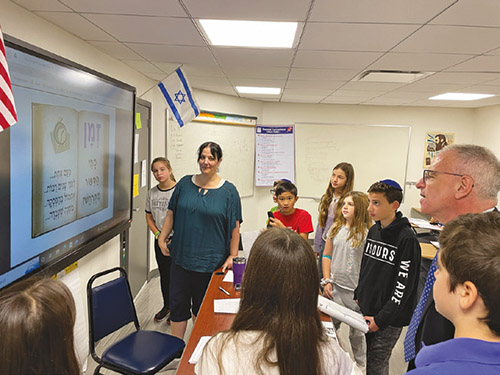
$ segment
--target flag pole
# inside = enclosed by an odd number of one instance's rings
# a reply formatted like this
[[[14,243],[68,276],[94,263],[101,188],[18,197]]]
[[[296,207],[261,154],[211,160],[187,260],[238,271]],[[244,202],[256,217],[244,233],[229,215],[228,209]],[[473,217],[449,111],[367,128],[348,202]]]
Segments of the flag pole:
[[[138,95],[138,98],[141,98],[154,88],[158,86],[158,83],[156,83],[143,93],[140,95]],[[159,82],[161,82],[166,79],[169,75],[173,73],[179,68],[183,66],[183,64],[178,65],[173,71],[162,78]]]

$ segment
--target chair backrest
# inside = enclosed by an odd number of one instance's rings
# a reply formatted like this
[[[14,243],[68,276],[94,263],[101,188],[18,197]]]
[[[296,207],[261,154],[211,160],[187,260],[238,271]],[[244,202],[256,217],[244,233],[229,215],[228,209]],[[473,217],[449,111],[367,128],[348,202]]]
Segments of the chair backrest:
[[[125,270],[119,267],[101,272],[91,277],[87,285],[88,310],[89,314],[89,328],[91,347],[93,349],[93,343],[98,341],[104,337],[131,322],[134,322],[136,329],[140,329],[127,277]],[[92,286],[95,280],[114,271],[120,271],[120,276],[110,281],[95,287]]]

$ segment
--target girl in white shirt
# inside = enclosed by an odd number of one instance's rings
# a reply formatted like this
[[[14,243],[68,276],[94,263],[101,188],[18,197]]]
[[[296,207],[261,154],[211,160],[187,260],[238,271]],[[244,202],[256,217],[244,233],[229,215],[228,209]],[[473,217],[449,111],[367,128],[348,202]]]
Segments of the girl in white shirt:
[[[357,374],[359,370],[334,339],[327,337],[319,317],[317,306],[319,277],[317,271],[315,257],[309,243],[298,234],[288,229],[280,228],[272,228],[263,232],[256,240],[251,250],[243,279],[243,288],[239,311],[230,330],[219,333],[208,342],[195,368],[196,374],[267,374]]]

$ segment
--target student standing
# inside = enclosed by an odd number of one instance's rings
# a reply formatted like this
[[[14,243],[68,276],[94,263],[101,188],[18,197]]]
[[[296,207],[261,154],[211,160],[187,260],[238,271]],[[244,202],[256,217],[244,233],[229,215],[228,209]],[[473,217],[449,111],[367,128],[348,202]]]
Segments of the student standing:
[[[272,227],[288,228],[300,234],[304,239],[308,240],[308,234],[313,231],[312,220],[311,215],[306,210],[295,208],[295,204],[298,200],[297,189],[295,185],[288,181],[283,180],[275,187],[275,192],[279,209],[273,213],[274,217],[270,219],[269,225]]]
[[[160,283],[163,300],[163,306],[161,310],[155,314],[154,320],[160,322],[166,318],[168,323],[170,323],[169,317],[170,311],[169,297],[171,260],[170,256],[163,255],[159,246],[158,240],[167,210],[168,205],[175,188],[176,182],[170,163],[165,157],[156,157],[151,164],[151,170],[158,184],[149,190],[147,195],[145,208],[147,225],[155,237],[155,255],[158,267],[160,278]]]
[[[440,236],[440,249],[433,291],[435,306],[437,311],[452,322],[455,327],[454,339],[423,347],[415,358],[416,370],[410,371],[410,375],[429,375],[433,374],[450,375],[475,374],[490,375],[500,374],[500,283],[500,215],[497,211],[481,214],[467,214],[447,223]]]
[[[351,359],[340,347],[336,339],[328,337],[319,318],[317,307],[319,278],[316,269],[316,261],[309,243],[299,235],[289,230],[280,228],[270,228],[262,233],[253,244],[244,275],[240,307],[230,330],[218,333],[207,344],[194,370],[198,375],[227,374],[251,375],[260,374],[272,375],[285,374],[308,374],[312,375],[329,374],[347,375],[360,373]]]
[[[392,180],[383,180],[372,185],[368,190],[369,200],[368,212],[376,223],[369,229],[362,260],[358,285],[355,291],[355,298],[358,302],[362,313],[369,326],[369,331],[366,335],[367,351],[367,358],[366,375],[387,375],[389,370],[389,361],[392,350],[398,339],[404,326],[408,325],[417,301],[417,288],[419,275],[421,252],[420,246],[407,218],[397,211],[403,197],[402,190],[399,184]]]
[[[345,162],[341,162],[334,167],[325,193],[322,197],[318,209],[319,213],[318,222],[316,229],[314,241],[314,249],[315,253],[319,254],[318,262],[320,278],[323,278],[322,263],[322,256],[327,234],[334,220],[338,201],[342,196],[343,194],[353,190],[354,182],[354,170],[352,165]]]
[[[321,280],[324,296],[356,312],[360,312],[359,306],[354,302],[354,291],[357,286],[362,256],[368,230],[372,224],[372,220],[368,213],[368,197],[365,193],[354,191],[349,193],[338,202],[341,207],[341,215],[337,216],[331,228],[326,241],[323,256],[323,274],[330,276]],[[349,338],[356,362],[360,368],[364,368],[366,364],[366,348],[365,335],[362,331],[349,327]],[[338,331],[341,322],[332,319]]]
[[[218,175],[217,171],[222,162],[222,149],[216,142],[205,142],[198,149],[199,174],[184,176],[178,183],[169,203],[168,210],[158,242],[163,254],[172,255],[170,299],[172,334],[183,339],[188,321],[191,317],[196,318],[213,272],[222,265],[223,271],[232,267],[233,258],[237,256],[240,237],[240,224],[242,220],[241,204],[239,194],[235,186]],[[168,248],[166,241],[173,228],[174,230],[172,241]]]

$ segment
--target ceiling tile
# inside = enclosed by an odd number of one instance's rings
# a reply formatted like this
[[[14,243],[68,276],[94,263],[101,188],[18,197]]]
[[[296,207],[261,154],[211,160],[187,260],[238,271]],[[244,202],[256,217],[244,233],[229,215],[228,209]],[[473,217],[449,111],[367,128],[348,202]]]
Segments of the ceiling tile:
[[[340,104],[359,104],[363,101],[355,97],[346,97],[334,96],[330,96],[321,101],[323,102],[321,103]]]
[[[490,85],[473,85],[454,91],[456,92],[471,93],[492,94],[497,96],[500,95],[500,86]]]
[[[348,90],[373,91],[378,91],[382,92],[389,91],[399,88],[406,84],[398,83],[372,82],[352,81],[345,84],[341,89]]]
[[[123,44],[118,42],[109,42],[93,41],[88,42],[109,55],[118,59],[124,59],[137,60],[142,57]]]
[[[302,103],[320,103],[325,98],[324,96],[316,95],[306,95],[288,94],[284,94],[281,98],[281,102]]]
[[[381,56],[381,53],[371,52],[343,52],[321,51],[303,51],[299,50],[296,55],[293,65],[293,67],[313,68],[346,69],[362,69],[373,63],[377,58]]]
[[[233,66],[229,67],[224,67],[224,71],[228,77],[232,78],[240,78],[269,79],[286,79],[288,75],[289,68],[285,68],[254,66]]]
[[[500,73],[486,73],[464,72],[441,72],[427,77],[417,82],[428,83],[434,83],[457,84],[475,84],[490,81],[495,79],[500,78]]]
[[[234,86],[241,86],[260,87],[264,87],[283,88],[285,85],[285,80],[271,80],[256,78],[233,78],[230,83]]]
[[[231,85],[229,81],[224,77],[210,77],[196,76],[190,75],[188,78],[190,82],[193,87],[198,87],[200,88],[210,86],[220,86],[224,87],[227,86],[231,87]]]
[[[144,74],[152,73],[156,73],[165,75],[165,73],[161,70],[149,62],[142,60],[123,60],[124,63],[138,71]]]
[[[386,0],[382,1],[364,0],[347,1],[341,0],[334,0],[332,1],[315,1],[310,19],[313,21],[356,22],[391,23],[424,23],[428,21],[435,15],[457,0]]]
[[[306,19],[307,12],[310,6],[310,1],[300,0],[254,0],[250,1],[246,0],[233,0],[229,1],[225,0],[182,0],[193,18],[218,19],[258,20],[265,21],[302,21]]]
[[[376,97],[380,96],[384,94],[384,91],[362,91],[350,90],[346,90],[342,89],[336,91],[330,96],[333,97],[354,97],[367,99]]]
[[[218,66],[204,66],[200,64],[185,64],[181,67],[187,75],[203,76],[212,77],[224,77],[223,73]],[[157,64],[159,67],[163,64]],[[176,68],[172,69],[172,71]],[[171,65],[173,64],[168,64]]]
[[[142,1],[132,0],[107,1],[99,0],[59,0],[77,12],[92,13],[117,14],[124,15],[130,14],[135,15],[149,15],[158,16],[181,17],[185,17],[187,16],[184,10],[180,5],[178,0],[140,0]],[[41,3],[43,1],[37,0]]]
[[[371,24],[346,24],[324,23],[313,23],[309,22],[306,27],[299,48],[302,50],[313,50],[362,51],[385,51],[393,47],[408,36],[419,27],[416,25],[393,25]]]
[[[366,101],[362,104],[371,105],[405,105],[416,101],[415,99],[401,98],[390,98],[383,96],[375,98]]]
[[[431,21],[431,24],[446,25],[458,25],[483,26],[500,27],[500,2],[497,0],[460,0],[451,7]]]
[[[500,48],[499,48],[488,52],[487,55],[494,55],[499,56],[500,54]]]
[[[466,54],[481,54],[496,48],[500,47],[500,28],[464,27],[466,26],[447,26],[429,25],[423,27],[404,41],[393,50],[397,52],[439,53]]]
[[[417,81],[417,82],[407,85],[393,91],[393,93],[402,92],[428,93],[432,96],[461,89],[468,86],[468,84],[459,84],[441,83],[443,84],[435,83],[426,83],[421,81]]]
[[[286,88],[296,88],[303,89],[307,88],[316,89],[321,89],[336,90],[346,83],[342,81],[320,80],[288,80],[286,84]]]
[[[347,81],[353,78],[359,74],[359,70],[345,69],[320,69],[298,68],[293,67],[290,72],[289,79],[298,80],[307,80],[305,79],[314,80],[330,80]]]
[[[182,66],[186,73],[185,66],[178,63],[166,63],[154,62],[154,65],[161,70],[166,73],[170,73],[169,74],[175,71],[178,67]]]
[[[76,13],[64,12],[36,12],[37,15],[51,22],[84,40],[103,41],[115,41],[115,39],[104,31]]]
[[[198,89],[217,93],[234,96],[238,96],[234,89],[229,85],[225,86],[215,86],[205,85],[207,86],[199,87],[195,87]],[[209,109],[204,108],[200,108],[202,109],[209,110]]]
[[[451,71],[467,71],[472,72],[470,71],[493,72],[500,72],[500,56],[479,56],[457,65],[449,69]]]
[[[283,91],[283,95],[297,95],[312,96],[316,96],[316,95],[325,97],[331,94],[333,90],[327,89],[321,89],[301,88],[285,88]]]
[[[179,63],[195,64],[201,61],[208,66],[216,66],[216,63],[210,51],[207,47],[180,46],[145,44],[133,43],[127,43],[127,45],[146,59],[152,62]]]
[[[217,59],[224,70],[231,67],[254,66],[288,67],[292,60],[293,54],[293,50],[289,49],[266,49],[244,48],[234,48],[214,47],[213,50]]]
[[[441,71],[470,58],[474,55],[443,54],[413,53],[403,53],[389,52],[383,56],[369,67],[370,70],[391,70],[414,71]]]
[[[143,16],[110,15],[94,14],[85,14],[85,17],[110,34],[119,40],[125,42],[130,42],[159,44],[204,46],[205,43],[190,19],[182,18]]]
[[[70,11],[72,10],[57,0],[42,0],[44,1],[36,0],[11,0],[15,3],[32,12],[37,11]]]

